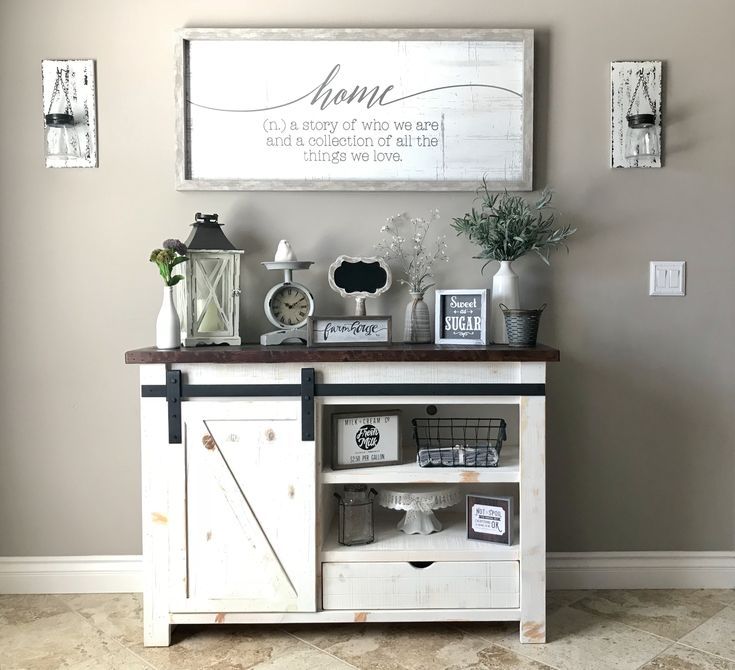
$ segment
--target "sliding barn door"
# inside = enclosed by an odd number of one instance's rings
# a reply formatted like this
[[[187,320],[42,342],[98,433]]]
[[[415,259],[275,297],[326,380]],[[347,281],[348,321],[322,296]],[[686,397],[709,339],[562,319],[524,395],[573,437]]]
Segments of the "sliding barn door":
[[[179,587],[172,589],[182,595],[175,606],[178,611],[315,611],[316,580],[315,549],[315,443],[301,441],[300,403],[291,401],[239,401],[189,402],[183,404],[185,430],[178,484],[169,490],[181,492],[179,527],[174,534],[181,539],[178,549],[171,552],[171,575]]]

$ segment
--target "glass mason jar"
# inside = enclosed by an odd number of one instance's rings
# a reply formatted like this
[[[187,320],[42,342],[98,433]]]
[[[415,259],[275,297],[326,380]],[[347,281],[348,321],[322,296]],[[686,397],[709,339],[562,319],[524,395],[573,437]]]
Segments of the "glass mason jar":
[[[344,488],[343,494],[333,493],[339,501],[339,516],[338,539],[340,544],[349,546],[372,543],[374,538],[373,498],[378,492],[374,489],[368,489],[366,485],[358,484],[346,484]]]
[[[628,126],[626,134],[624,151],[626,159],[631,160],[636,160],[640,158],[654,158],[660,156],[660,146],[658,134],[658,130],[655,124],[655,114],[635,114],[627,117]]]

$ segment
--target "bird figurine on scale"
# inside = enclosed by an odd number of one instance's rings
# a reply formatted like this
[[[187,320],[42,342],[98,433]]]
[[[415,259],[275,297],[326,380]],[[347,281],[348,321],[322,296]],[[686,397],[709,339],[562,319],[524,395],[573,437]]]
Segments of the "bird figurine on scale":
[[[308,269],[315,261],[299,261],[288,240],[280,240],[273,262],[267,261],[262,263],[267,270],[284,271],[284,280],[271,288],[265,297],[264,306],[266,317],[278,330],[263,334],[260,341],[262,345],[278,345],[286,343],[307,343],[306,327],[308,319],[314,312],[314,297],[307,287],[293,281],[293,271]]]

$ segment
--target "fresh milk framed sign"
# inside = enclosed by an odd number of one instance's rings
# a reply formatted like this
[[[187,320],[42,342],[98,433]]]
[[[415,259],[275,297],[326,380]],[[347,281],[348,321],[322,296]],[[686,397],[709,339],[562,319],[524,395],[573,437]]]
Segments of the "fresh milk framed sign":
[[[473,190],[484,176],[490,189],[527,190],[532,189],[533,30],[443,29],[184,29],[178,32],[176,62],[177,189],[187,190]]]
[[[456,290],[436,290],[435,323],[435,344],[454,344],[483,345],[487,344],[488,324],[487,289],[458,289]]]
[[[333,435],[332,468],[337,469],[378,466],[400,463],[400,432],[399,428],[400,410],[385,410],[376,412],[359,412],[336,414],[332,416]]]

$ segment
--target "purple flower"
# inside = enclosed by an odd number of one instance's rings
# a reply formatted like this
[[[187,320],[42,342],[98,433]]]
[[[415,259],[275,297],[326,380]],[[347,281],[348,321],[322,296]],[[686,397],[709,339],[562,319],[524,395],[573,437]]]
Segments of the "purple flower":
[[[163,248],[172,250],[182,256],[186,255],[187,251],[187,247],[184,243],[177,239],[168,239],[163,242]]]

